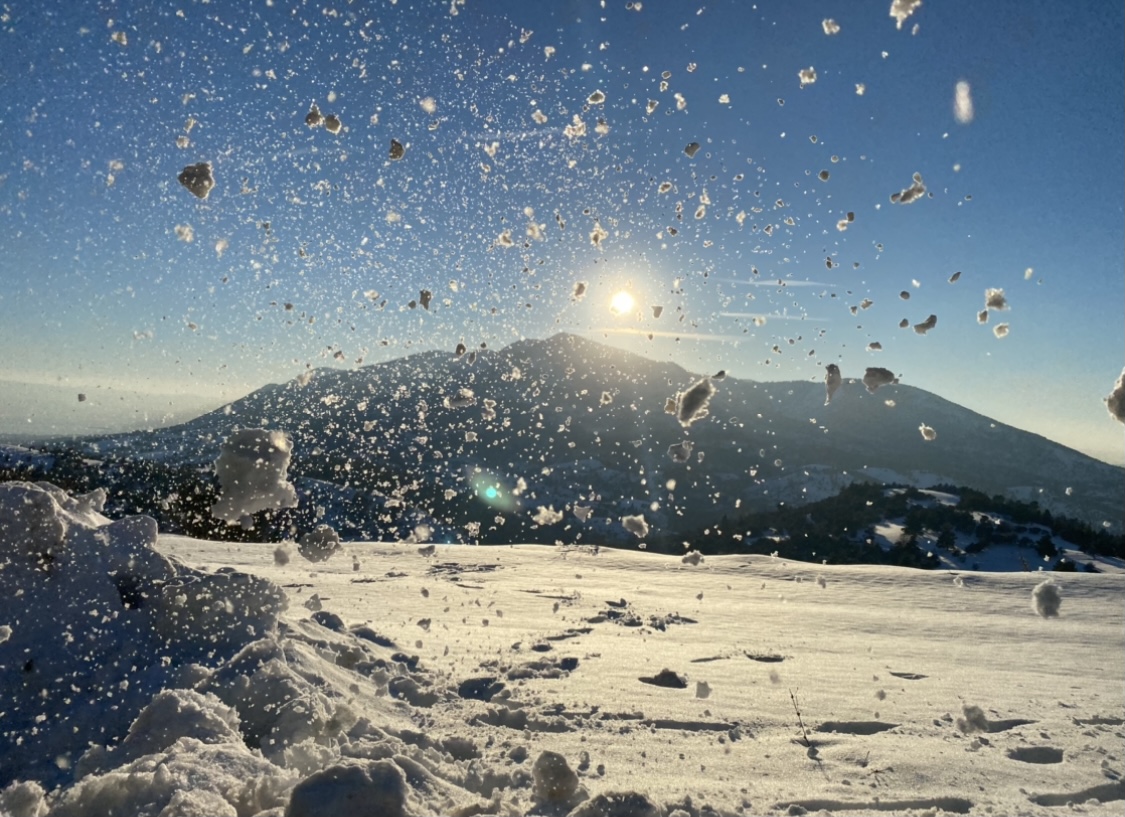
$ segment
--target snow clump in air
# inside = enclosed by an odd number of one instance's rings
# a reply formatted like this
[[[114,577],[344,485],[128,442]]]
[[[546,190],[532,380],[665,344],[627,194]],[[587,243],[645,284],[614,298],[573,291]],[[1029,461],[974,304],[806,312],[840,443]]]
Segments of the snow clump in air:
[[[925,321],[914,325],[913,330],[919,334],[925,334],[936,326],[937,320],[937,316],[931,313]]]
[[[920,198],[925,194],[926,190],[921,173],[915,172],[912,177],[912,184],[911,186],[891,195],[890,199],[892,203],[903,204],[909,204]]]
[[[995,337],[1000,338],[1006,337],[1009,334],[1010,328],[1008,323],[1002,323],[995,326],[993,330]]]
[[[875,393],[880,387],[899,383],[898,379],[890,370],[879,367],[868,367],[862,380],[869,393]]]
[[[669,456],[674,462],[681,463],[687,462],[690,458],[693,446],[693,442],[689,440],[685,440],[668,447],[667,452]]]
[[[1109,414],[1119,422],[1125,423],[1125,368],[1116,380],[1112,393],[1105,400]]]
[[[817,79],[817,75],[814,67],[810,66],[810,67],[802,69],[797,73],[800,81],[800,87],[803,88],[807,85],[810,85],[815,83]]]
[[[1003,288],[988,288],[985,292],[985,303],[986,309],[995,310],[999,311],[1008,309],[1008,305]]]
[[[901,30],[905,22],[922,4],[922,0],[892,0],[890,8],[889,15],[896,20],[896,29]]]
[[[696,421],[708,416],[708,403],[716,391],[709,378],[704,377],[688,389],[678,394],[675,399],[675,413],[680,424],[686,428]]]
[[[562,521],[564,516],[563,512],[557,511],[551,506],[549,507],[539,506],[532,517],[532,521],[537,525],[544,526],[555,524]]]
[[[840,27],[836,21],[830,18],[822,19],[822,27],[825,35],[831,36],[839,33]]]
[[[1061,603],[1061,594],[1058,586],[1052,579],[1048,579],[1035,586],[1032,592],[1032,607],[1038,615],[1045,618],[1058,617]]]
[[[831,402],[833,396],[842,384],[842,376],[839,367],[835,364],[830,364],[826,365],[825,384],[826,395],[825,406]]]
[[[636,515],[629,515],[622,518],[622,524],[625,529],[639,538],[643,538],[647,536],[650,529],[642,514]]]
[[[962,708],[963,716],[957,719],[956,724],[959,730],[965,734],[970,734],[977,731],[984,732],[989,732],[992,727],[982,708],[976,705],[964,704]]]
[[[297,507],[298,502],[294,485],[287,480],[287,471],[293,446],[286,432],[264,429],[240,429],[231,433],[223,445],[219,456],[215,462],[215,472],[221,486],[221,495],[211,510],[213,516],[230,524],[242,523],[244,527],[251,523],[250,516],[262,510]]]
[[[931,441],[936,440],[937,434],[935,430],[924,423],[919,425],[919,430],[922,436],[925,441]]]
[[[307,560],[313,562],[327,561],[341,549],[340,539],[336,530],[329,525],[321,524],[301,536],[297,547],[299,554]]]

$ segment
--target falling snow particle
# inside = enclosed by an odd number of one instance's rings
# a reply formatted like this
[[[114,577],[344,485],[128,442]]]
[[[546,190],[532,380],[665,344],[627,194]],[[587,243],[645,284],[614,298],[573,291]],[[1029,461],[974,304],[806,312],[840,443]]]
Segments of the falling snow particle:
[[[693,447],[693,442],[689,440],[685,440],[679,443],[668,446],[667,452],[669,456],[674,462],[681,463],[687,462],[690,458]]]
[[[825,400],[825,406],[830,403],[835,392],[839,389],[842,384],[842,376],[839,367],[835,364],[830,364],[826,365],[825,384],[826,395]]]
[[[889,15],[896,20],[896,28],[901,30],[905,22],[922,4],[922,0],[892,0],[890,8]]]
[[[995,326],[992,330],[996,338],[1005,338],[1009,333],[1009,324],[1006,323],[1002,323]]]
[[[588,95],[587,102],[592,105],[596,105],[604,103],[606,99],[604,92],[598,90]]]
[[[937,315],[932,314],[924,321],[914,325],[914,331],[918,334],[925,334],[936,326],[937,320]]]
[[[405,148],[403,144],[392,138],[390,145],[389,152],[389,158],[396,161],[401,160],[405,154]]]
[[[443,405],[447,408],[454,409],[465,408],[476,404],[476,398],[474,393],[471,389],[463,388],[458,390],[455,395],[446,395],[443,399]]]
[[[990,288],[985,290],[985,305],[986,309],[1000,311],[1009,309],[1003,289]]]
[[[622,525],[625,529],[639,538],[643,538],[647,536],[649,532],[649,526],[642,514],[623,517],[621,521]]]
[[[890,202],[900,204],[909,204],[922,197],[926,190],[921,174],[916,171],[911,178],[913,182],[911,186],[890,196]]]
[[[573,300],[578,301],[584,297],[587,291],[588,285],[586,281],[579,281],[574,284],[572,295]]]
[[[184,167],[178,177],[180,184],[196,197],[203,200],[207,199],[215,183],[212,171],[212,166],[208,161]]]
[[[878,351],[882,351],[882,346],[880,342],[874,341],[867,344],[866,350],[870,352]]]
[[[970,84],[963,80],[956,83],[954,101],[954,112],[956,120],[961,124],[969,124],[974,119],[974,107],[971,92]]]
[[[948,280],[948,283],[952,284],[958,281],[962,273],[959,271],[953,273]]]
[[[987,309],[979,311],[977,315],[977,320],[979,324],[986,324],[989,319],[989,313]]]
[[[919,426],[919,430],[922,436],[925,441],[932,441],[936,439],[937,435],[935,430],[924,423]]]
[[[306,115],[305,122],[308,127],[313,128],[320,126],[323,122],[323,118],[317,105],[314,101],[311,105],[310,109]]]
[[[714,387],[709,378],[704,377],[688,389],[678,394],[675,400],[676,416],[681,425],[686,428],[696,421],[702,419],[708,415],[708,404],[715,391]]]
[[[600,244],[608,237],[609,233],[601,226],[599,222],[595,222],[595,225],[589,236],[591,244],[596,247],[600,247]]]
[[[551,506],[549,507],[539,506],[536,511],[532,516],[532,521],[536,524],[542,526],[547,526],[561,522],[564,516],[563,512],[557,511]]]
[[[1115,382],[1113,390],[1105,400],[1108,412],[1115,419],[1119,422],[1125,423],[1125,368],[1122,373]]]
[[[802,69],[797,73],[800,81],[800,87],[803,88],[807,85],[810,85],[815,83],[817,79],[817,75],[814,67],[811,66],[807,68]]]
[[[887,369],[878,367],[867,367],[862,381],[868,392],[872,393],[876,392],[878,388],[888,385],[897,384],[899,381],[891,371]]]
[[[825,35],[830,36],[838,34],[840,30],[840,26],[834,19],[827,18],[822,21],[822,27]]]
[[[327,131],[335,135],[341,131],[342,127],[342,122],[335,114],[329,114],[324,119],[324,126]]]
[[[693,158],[699,150],[701,146],[698,142],[691,142],[684,148],[684,152],[689,158]]]
[[[818,178],[823,182],[827,182],[830,177],[830,172],[827,170],[821,170],[818,174]]]
[[[326,561],[341,550],[340,538],[336,530],[328,525],[322,524],[317,526],[300,537],[297,547],[298,552],[302,557],[311,562],[321,562]]]
[[[230,524],[251,521],[249,517],[260,510],[296,507],[298,502],[295,487],[286,478],[292,450],[292,444],[287,434],[281,431],[256,428],[234,430],[222,445],[220,454],[215,463],[215,473],[221,485],[220,497],[211,510],[213,516]]]

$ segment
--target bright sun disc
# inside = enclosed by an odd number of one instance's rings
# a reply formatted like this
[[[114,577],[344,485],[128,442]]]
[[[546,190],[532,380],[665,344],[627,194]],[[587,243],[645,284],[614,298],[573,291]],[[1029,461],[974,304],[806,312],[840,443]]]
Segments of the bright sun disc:
[[[610,302],[610,308],[612,312],[618,315],[622,315],[630,313],[634,307],[635,301],[632,295],[626,291],[623,290],[616,293],[612,298]]]

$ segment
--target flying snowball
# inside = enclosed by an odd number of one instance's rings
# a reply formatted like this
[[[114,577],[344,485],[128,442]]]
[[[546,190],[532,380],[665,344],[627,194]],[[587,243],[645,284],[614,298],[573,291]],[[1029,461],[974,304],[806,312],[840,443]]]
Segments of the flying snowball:
[[[213,516],[230,524],[245,523],[255,513],[262,510],[297,507],[298,502],[295,487],[286,479],[293,445],[285,432],[265,429],[240,429],[231,433],[223,445],[219,456],[215,462],[215,471],[221,486],[221,496],[211,510]]]
[[[1058,585],[1054,583],[1053,579],[1048,579],[1035,586],[1032,592],[1032,606],[1036,613],[1045,618],[1058,617],[1061,603],[1061,595]]]

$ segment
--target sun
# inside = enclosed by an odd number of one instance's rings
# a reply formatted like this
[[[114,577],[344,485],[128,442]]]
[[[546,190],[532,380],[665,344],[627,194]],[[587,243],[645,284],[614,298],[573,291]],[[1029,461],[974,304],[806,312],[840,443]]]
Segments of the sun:
[[[629,292],[622,290],[613,295],[610,302],[610,310],[617,315],[625,315],[631,313],[635,305],[635,299]]]

